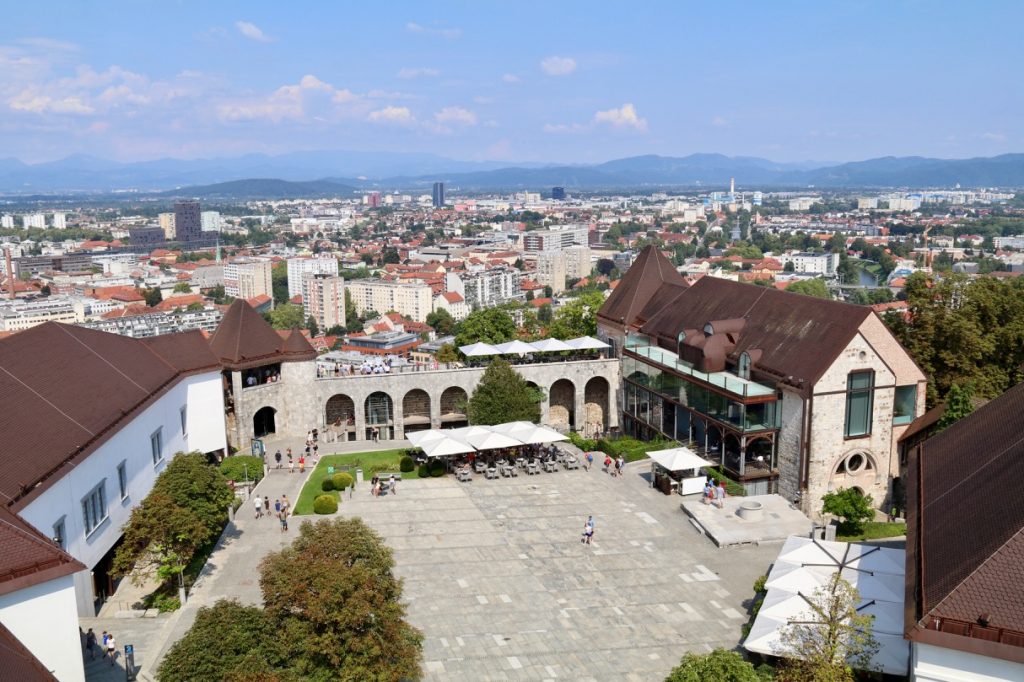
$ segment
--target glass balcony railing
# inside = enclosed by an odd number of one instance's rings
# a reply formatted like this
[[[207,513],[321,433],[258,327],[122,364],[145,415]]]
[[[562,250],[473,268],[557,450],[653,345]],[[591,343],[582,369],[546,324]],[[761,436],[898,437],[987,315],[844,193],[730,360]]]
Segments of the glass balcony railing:
[[[690,365],[680,360],[676,354],[670,351],[654,345],[640,345],[640,337],[633,337],[627,339],[626,348],[640,357],[644,358],[657,366],[668,368],[685,376],[689,376],[738,396],[747,397],[762,397],[775,395],[775,389],[769,386],[741,378],[726,372],[719,372],[707,373],[696,370]]]

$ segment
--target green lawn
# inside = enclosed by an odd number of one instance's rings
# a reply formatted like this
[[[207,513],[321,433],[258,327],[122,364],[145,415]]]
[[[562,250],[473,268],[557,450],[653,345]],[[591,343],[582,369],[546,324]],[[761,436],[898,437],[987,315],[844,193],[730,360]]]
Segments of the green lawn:
[[[316,468],[312,471],[293,508],[293,513],[297,515],[313,514],[313,502],[316,496],[324,494],[321,489],[322,481],[327,475],[328,466],[335,466],[335,472],[342,471],[341,467],[350,467],[349,473],[355,478],[355,468],[362,468],[366,480],[370,479],[374,472],[382,471],[399,473],[400,458],[405,454],[405,450],[396,449],[371,452],[329,455],[322,456]],[[415,471],[402,473],[402,478],[417,478],[417,472]],[[337,490],[329,493],[338,499]]]
[[[906,524],[902,522],[886,523],[888,522],[868,522],[864,524],[862,532],[860,534],[848,536],[842,535],[837,535],[837,540],[846,542],[857,541],[881,539],[902,536],[906,534]]]

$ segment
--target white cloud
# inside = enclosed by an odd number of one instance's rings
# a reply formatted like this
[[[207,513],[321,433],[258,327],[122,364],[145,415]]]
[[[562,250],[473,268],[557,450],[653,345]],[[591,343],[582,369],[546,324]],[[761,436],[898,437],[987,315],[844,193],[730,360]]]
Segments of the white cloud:
[[[989,132],[985,132],[980,136],[984,139],[989,141],[1004,142],[1007,138],[1005,134]]]
[[[223,103],[218,106],[217,113],[220,119],[226,121],[239,121],[264,119],[275,123],[284,120],[302,120],[315,115],[311,112],[329,109],[331,105],[347,104],[358,101],[360,97],[345,89],[337,89],[313,75],[306,74],[297,84],[281,86],[267,97]]]
[[[422,67],[417,67],[413,68],[403,68],[398,72],[397,77],[401,79],[414,79],[422,77],[436,77],[440,75],[440,71],[436,68]]]
[[[712,126],[719,127],[727,127],[729,124],[728,120],[721,116],[715,116],[710,122]]]
[[[24,91],[9,102],[10,106],[13,110],[41,114],[46,113],[84,115],[89,115],[95,112],[94,108],[86,104],[78,96],[70,96],[62,98],[54,98],[48,95],[36,93],[31,91]]]
[[[389,105],[369,113],[367,120],[374,123],[407,126],[415,125],[416,121],[410,110],[406,107],[393,106]]]
[[[627,103],[620,107],[598,112],[594,115],[594,124],[608,124],[617,128],[631,128],[638,131],[643,132],[647,130],[647,123],[645,119],[639,117],[633,104]]]
[[[583,124],[579,123],[565,124],[546,124],[541,128],[545,133],[560,134],[578,134],[591,132],[600,126],[610,126],[616,129],[643,132],[647,131],[647,120],[639,117],[633,104],[627,103],[620,107],[596,112],[590,122]]]
[[[234,23],[239,33],[245,37],[254,41],[267,43],[276,41],[275,39],[267,35],[257,26],[250,22],[241,20]]]
[[[502,76],[502,80],[506,83],[517,83],[521,82],[521,77],[511,73],[507,73]]]
[[[462,33],[461,29],[455,28],[436,28],[426,27],[414,22],[406,22],[406,30],[411,33],[445,38],[449,40],[459,38]]]
[[[434,118],[438,123],[471,126],[477,124],[477,117],[475,113],[466,109],[459,107],[446,107],[435,113]]]
[[[574,58],[557,56],[548,56],[540,62],[540,67],[548,76],[563,76],[571,74],[576,70],[577,64]]]

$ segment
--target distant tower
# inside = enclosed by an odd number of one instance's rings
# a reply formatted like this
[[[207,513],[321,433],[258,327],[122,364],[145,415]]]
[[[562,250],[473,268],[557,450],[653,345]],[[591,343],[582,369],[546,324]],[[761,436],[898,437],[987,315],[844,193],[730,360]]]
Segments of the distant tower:
[[[183,243],[195,242],[202,239],[201,213],[199,201],[177,201],[174,205],[174,216],[176,240]]]
[[[730,178],[730,196],[735,196],[735,183],[734,178]]]
[[[445,190],[443,182],[436,182],[433,184],[432,201],[433,208],[443,208],[445,205]]]
[[[563,187],[557,186],[552,188],[551,197],[554,200],[565,200],[565,188]]]

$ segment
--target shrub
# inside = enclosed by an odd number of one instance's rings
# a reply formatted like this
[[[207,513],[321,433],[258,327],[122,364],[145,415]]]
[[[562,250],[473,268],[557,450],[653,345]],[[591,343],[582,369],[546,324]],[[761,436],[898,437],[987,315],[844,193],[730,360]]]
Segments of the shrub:
[[[314,499],[314,512],[317,514],[332,514],[337,512],[338,508],[338,500],[332,495],[320,495]]]
[[[323,479],[321,483],[321,487],[322,491],[327,492],[333,491],[335,488],[333,480],[333,476],[328,476]]]
[[[707,654],[685,654],[679,665],[671,671],[665,682],[703,682],[707,680],[720,680],[732,682],[760,682],[771,679],[770,672],[754,668],[752,664],[744,660],[738,652],[717,649]]]
[[[427,463],[423,463],[419,465],[417,472],[418,477],[422,478],[426,478],[430,476],[430,472],[429,467]]]
[[[874,518],[874,513],[871,496],[864,495],[854,488],[844,488],[832,493],[828,493],[822,497],[823,503],[823,512],[839,517],[843,519],[837,530],[838,534],[846,536],[859,534],[863,529],[864,522]]]
[[[445,471],[445,463],[439,460],[435,460],[429,463],[429,472],[431,477],[439,477],[444,475]]]
[[[401,472],[405,473],[413,471],[415,468],[415,463],[412,457],[406,455],[401,458],[399,468]]]
[[[334,489],[340,491],[347,489],[353,485],[354,480],[351,474],[344,472],[334,474],[331,478]]]
[[[221,472],[227,479],[239,482],[246,480],[246,474],[251,482],[259,482],[263,475],[263,462],[262,458],[249,455],[236,455],[224,458],[219,467]]]
[[[592,439],[585,438],[576,432],[569,432],[568,437],[569,435],[570,442],[582,451],[592,451],[597,449],[597,441]]]

